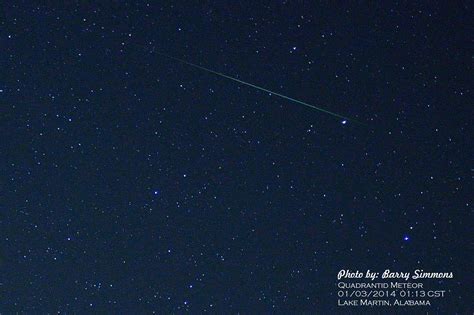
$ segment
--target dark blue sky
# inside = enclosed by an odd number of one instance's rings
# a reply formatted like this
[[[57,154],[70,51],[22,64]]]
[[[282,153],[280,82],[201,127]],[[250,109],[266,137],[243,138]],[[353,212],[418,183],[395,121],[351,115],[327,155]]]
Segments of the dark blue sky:
[[[319,4],[313,1],[252,3],[231,1],[194,3],[113,2],[100,4],[36,5],[29,1],[7,1],[1,5],[0,28],[0,211],[0,312],[15,313],[143,314],[147,313],[292,314],[344,314],[363,310],[337,308],[336,273],[342,269],[453,271],[455,279],[443,281],[425,280],[429,288],[449,291],[445,298],[432,301],[432,308],[392,310],[411,313],[465,314],[473,312],[470,251],[472,242],[472,65],[472,13],[468,2],[437,3]],[[351,118],[366,124],[344,123],[339,119],[162,56],[162,52]]]

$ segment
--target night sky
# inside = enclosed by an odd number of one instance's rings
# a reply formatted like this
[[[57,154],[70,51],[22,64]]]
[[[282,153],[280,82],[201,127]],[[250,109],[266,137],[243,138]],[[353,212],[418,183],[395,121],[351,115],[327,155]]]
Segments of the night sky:
[[[220,314],[350,314],[361,310],[337,308],[336,274],[340,269],[454,272],[454,279],[430,282],[435,288],[448,290],[446,298],[435,301],[431,307],[398,310],[407,313],[472,314],[472,153],[472,14],[468,2],[422,3],[318,4],[314,1],[237,2],[179,1],[175,3],[120,2],[38,6],[31,1],[5,1],[0,8],[0,312],[38,314],[61,312],[85,314],[213,313]],[[192,67],[161,55],[168,54],[348,117],[347,121]]]

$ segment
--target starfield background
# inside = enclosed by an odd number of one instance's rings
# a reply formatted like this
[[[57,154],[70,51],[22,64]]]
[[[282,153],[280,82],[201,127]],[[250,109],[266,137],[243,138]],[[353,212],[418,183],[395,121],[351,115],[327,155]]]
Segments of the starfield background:
[[[337,308],[336,274],[340,270],[453,271],[455,279],[443,281],[425,281],[432,287],[448,291],[445,298],[434,302],[432,308],[382,309],[401,313],[472,314],[472,223],[472,11],[468,1],[348,3],[284,1],[72,2],[47,5],[30,1],[3,1],[0,8],[0,311],[5,314],[17,313],[143,314],[147,313],[292,314],[345,314],[362,310]],[[158,53],[171,55],[351,118],[364,124],[346,121],[166,58]]]

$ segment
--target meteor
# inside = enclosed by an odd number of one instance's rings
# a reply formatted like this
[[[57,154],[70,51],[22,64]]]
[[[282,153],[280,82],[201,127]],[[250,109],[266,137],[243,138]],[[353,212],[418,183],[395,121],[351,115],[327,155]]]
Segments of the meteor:
[[[254,84],[249,83],[230,76],[198,65],[179,58],[174,57],[160,52],[155,52],[160,55],[171,59],[190,66],[204,71],[236,82],[245,85],[277,96],[287,100],[310,108],[333,116],[342,119],[342,123],[345,125],[347,121],[352,121],[356,123],[363,124],[355,120],[319,107],[313,105],[284,95],[267,89]]]

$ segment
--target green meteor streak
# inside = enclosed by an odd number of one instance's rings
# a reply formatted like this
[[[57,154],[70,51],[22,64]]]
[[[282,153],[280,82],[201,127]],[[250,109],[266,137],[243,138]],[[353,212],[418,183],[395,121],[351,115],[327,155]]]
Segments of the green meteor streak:
[[[305,106],[345,120],[353,121],[359,124],[363,124],[355,120],[338,114],[316,106],[307,103],[284,95],[264,88],[244,81],[238,79],[216,71],[209,69],[187,61],[182,59],[171,56],[163,53],[157,52],[158,54],[177,61],[188,65],[201,70],[214,74],[221,77],[229,79],[244,85],[249,86],[262,91],[278,96],[282,98]]]

